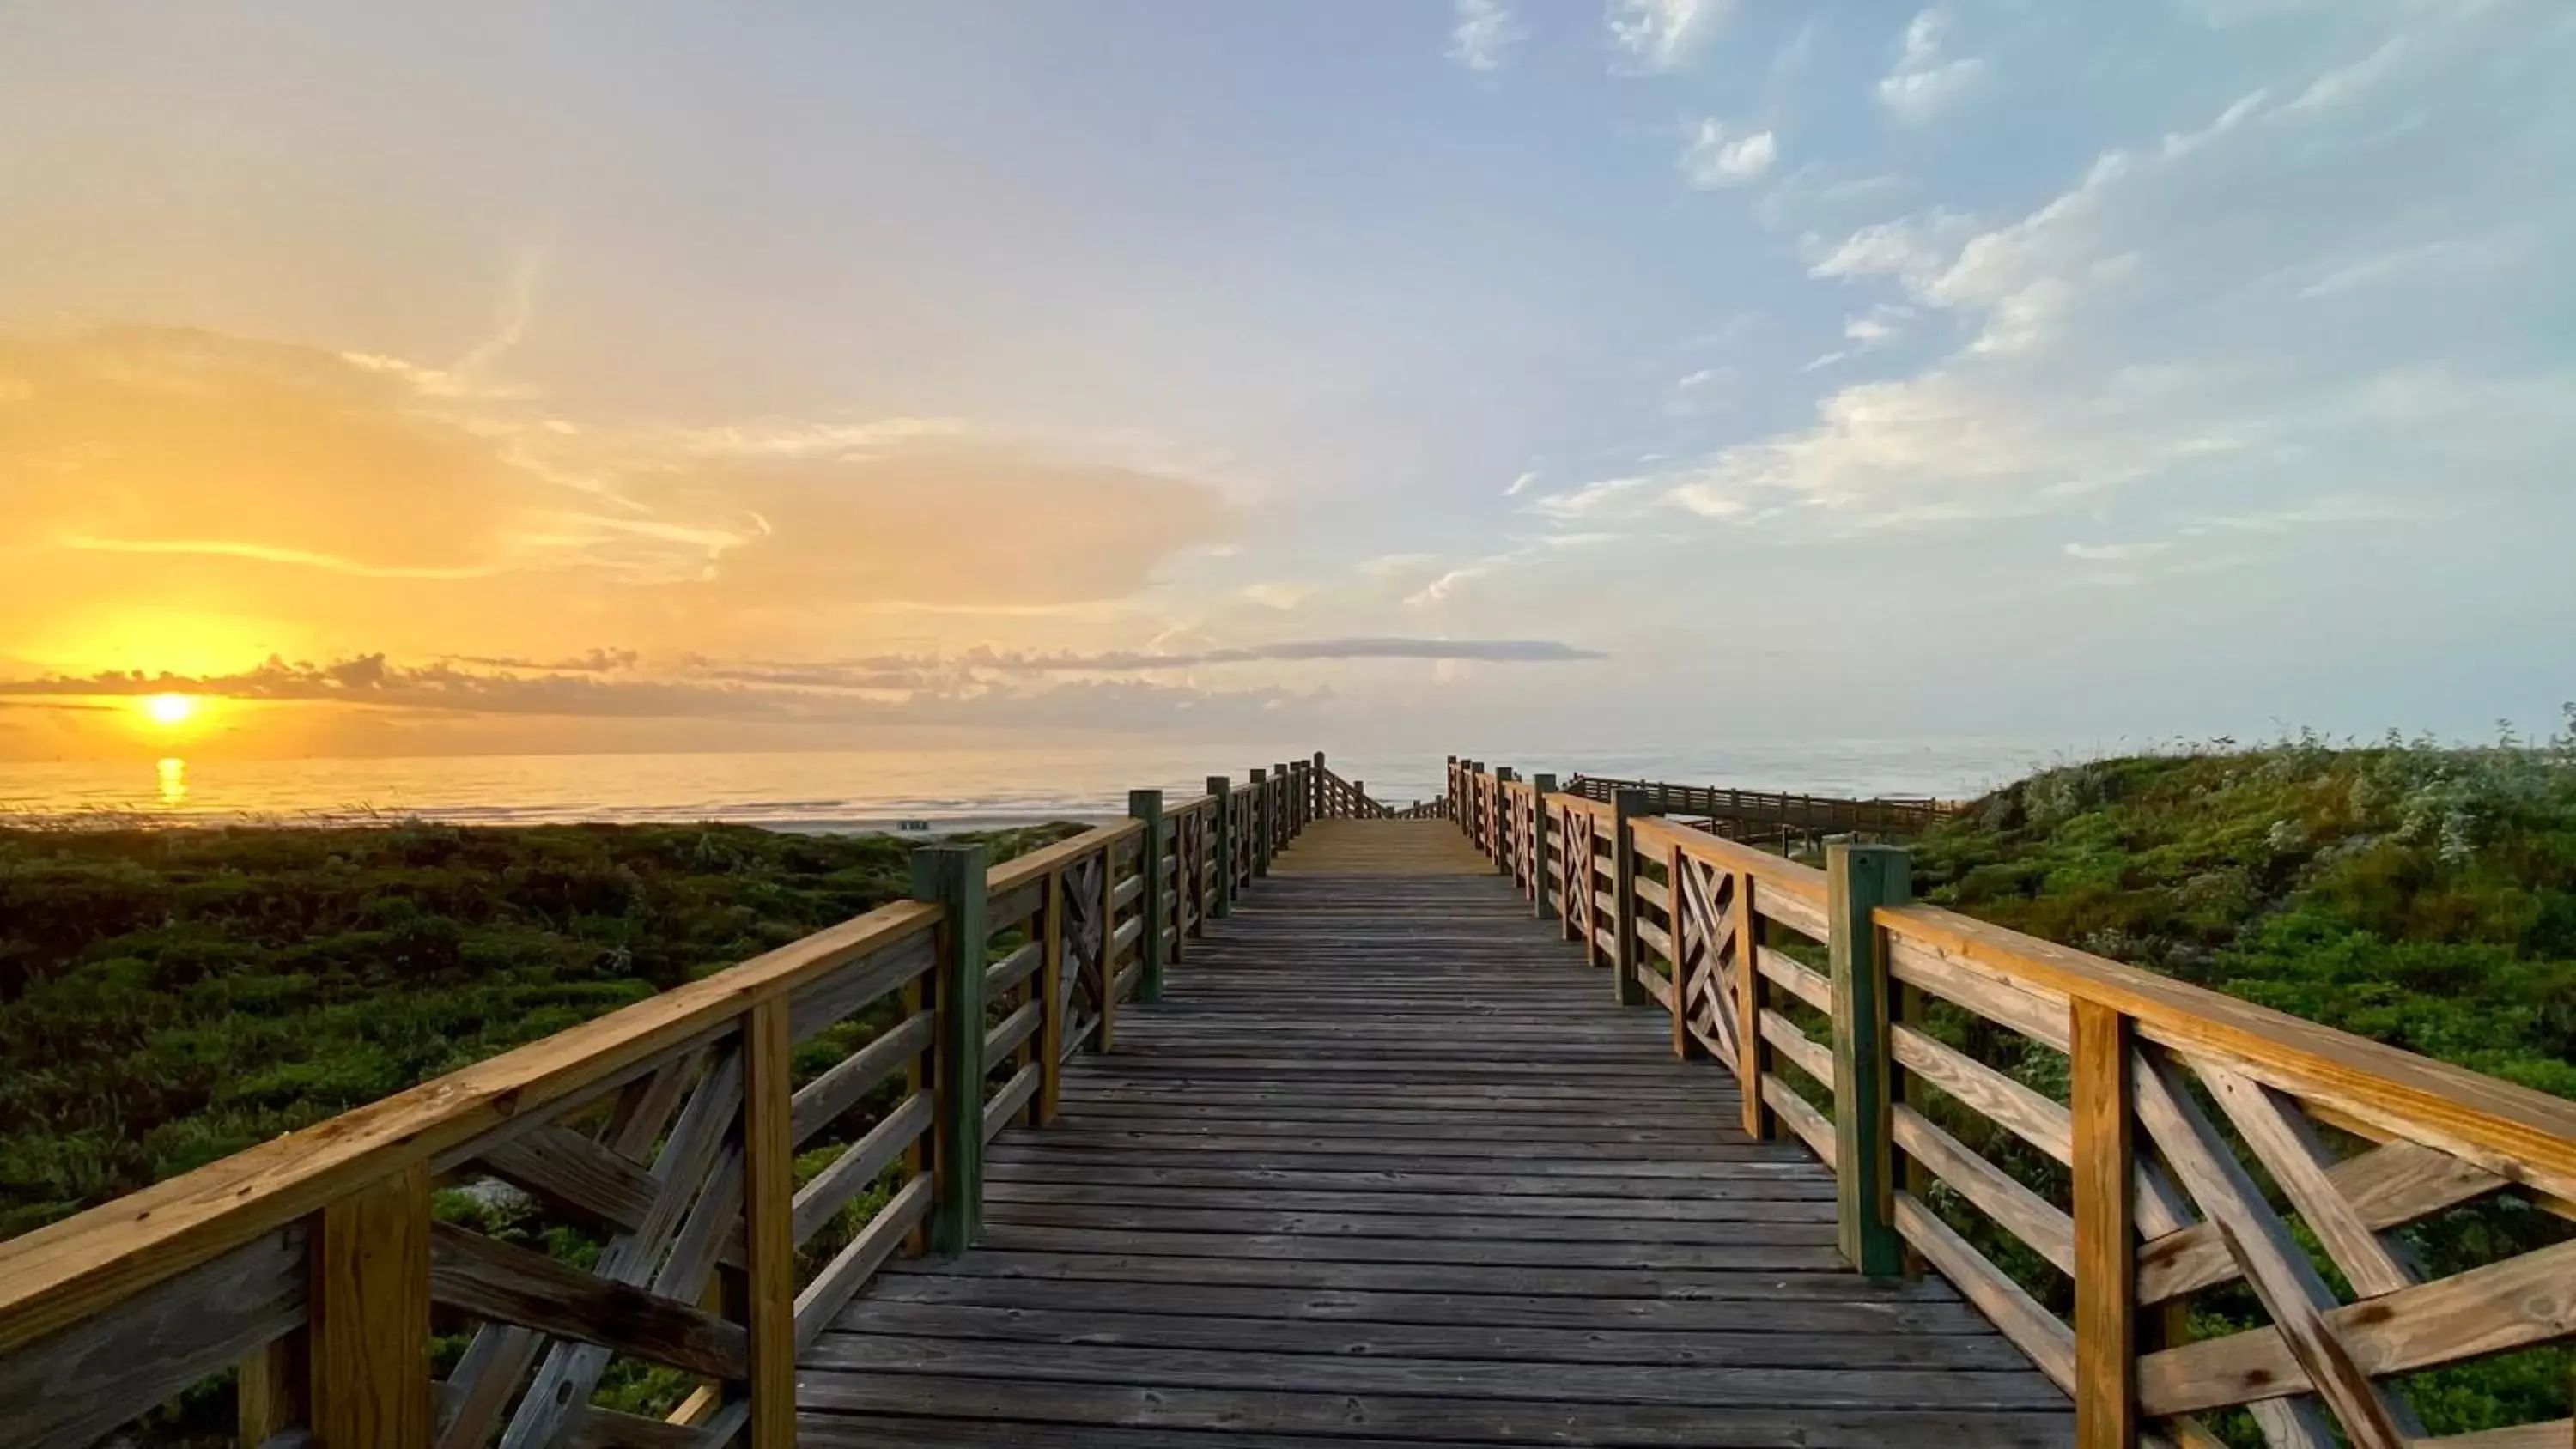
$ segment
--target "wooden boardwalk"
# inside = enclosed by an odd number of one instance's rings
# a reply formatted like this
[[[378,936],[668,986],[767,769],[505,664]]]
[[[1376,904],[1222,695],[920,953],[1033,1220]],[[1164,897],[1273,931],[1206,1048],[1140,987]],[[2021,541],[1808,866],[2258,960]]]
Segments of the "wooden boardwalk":
[[[800,1442],[821,1446],[1142,1446],[1146,1449],[1367,1449],[1419,1443],[1764,1446],[2065,1444],[2072,1435],[2066,1399],[1943,1283],[1865,1282],[1836,1255],[1832,1175],[1800,1147],[1745,1138],[1731,1076],[1672,1058],[1667,1016],[1615,1008],[1608,985],[1444,822],[1318,821],[1172,970],[1166,1000],[1122,1015],[1115,1054],[1079,1059],[1055,1127],[1009,1130],[990,1148],[985,1236],[966,1256],[893,1263],[801,1359]]]

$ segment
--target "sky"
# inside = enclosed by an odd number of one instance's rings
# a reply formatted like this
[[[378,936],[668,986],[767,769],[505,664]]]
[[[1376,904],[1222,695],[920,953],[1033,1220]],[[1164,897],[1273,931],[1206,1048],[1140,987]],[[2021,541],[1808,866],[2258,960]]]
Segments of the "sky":
[[[2576,10],[2537,0],[2143,0],[2134,4],[1425,0],[1308,4],[348,4],[0,0],[0,749],[0,759],[148,758],[186,732],[193,753],[268,756],[810,747],[1057,738],[1269,739],[1466,753],[1805,738],[2053,741],[2551,727],[2576,683]]]

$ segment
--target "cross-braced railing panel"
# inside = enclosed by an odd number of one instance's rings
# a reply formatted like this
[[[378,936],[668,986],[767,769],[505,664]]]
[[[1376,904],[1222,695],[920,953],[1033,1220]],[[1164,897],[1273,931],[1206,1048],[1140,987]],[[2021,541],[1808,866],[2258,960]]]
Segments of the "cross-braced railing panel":
[[[966,1249],[979,1228],[983,1145],[1012,1124],[1052,1121],[1067,1060],[1113,1046],[1121,1005],[1159,991],[1161,975],[1315,815],[1323,785],[1302,761],[1165,806],[1158,790],[1131,796],[1131,817],[988,868],[980,845],[929,846],[914,856],[914,895],[749,962],[0,1246],[0,1447],[82,1449],[231,1368],[242,1445],[380,1449],[638,1445],[672,1449],[792,1443],[794,1359],[895,1254]]]
[[[2564,1415],[2444,1438],[2426,1433],[2444,1370],[2576,1339],[2576,1105],[1907,900],[1902,852],[1836,845],[1823,872],[1652,815],[1648,798],[1536,791],[1472,760],[1457,763],[1450,801],[1463,832],[1516,873],[1509,820],[1545,821],[1526,868],[1545,907],[1632,998],[1672,1011],[1677,1054],[1708,1056],[1737,1079],[1754,1134],[1785,1128],[1837,1172],[1844,1254],[1865,1270],[1894,1272],[1908,1260],[1938,1269],[2076,1402],[2083,1444],[2163,1443],[2199,1449],[2248,1438],[2287,1449],[2456,1445],[2460,1449],[2567,1449],[2576,1421]],[[2543,1382],[2569,1377],[2564,1350],[2524,1366]]]

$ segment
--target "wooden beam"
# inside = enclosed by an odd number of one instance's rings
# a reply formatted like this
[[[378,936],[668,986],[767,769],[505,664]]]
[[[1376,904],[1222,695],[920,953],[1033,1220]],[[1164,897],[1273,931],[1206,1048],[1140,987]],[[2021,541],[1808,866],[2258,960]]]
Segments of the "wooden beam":
[[[1139,1002],[1149,1004],[1160,1000],[1164,989],[1167,955],[1163,938],[1163,923],[1172,906],[1171,887],[1163,878],[1162,858],[1172,834],[1164,815],[1161,789],[1133,789],[1128,794],[1128,816],[1144,822],[1142,881],[1139,909],[1146,926],[1139,939],[1143,969],[1138,992]]]
[[[1547,798],[1558,790],[1558,778],[1552,773],[1541,772],[1533,776],[1531,831],[1531,881],[1528,893],[1534,918],[1545,919],[1550,912],[1547,881],[1548,842],[1550,838],[1551,810]]]
[[[1042,1127],[1053,1122],[1060,1113],[1066,1019],[1064,977],[1068,904],[1065,893],[1069,878],[1060,870],[1046,877],[1045,900],[1040,916],[1041,966],[1039,982],[1043,1020],[1039,1041],[1039,1060],[1042,1076],[1034,1123]],[[1219,791],[1216,815],[1223,818],[1223,797]]]
[[[1611,962],[1615,1000],[1622,1006],[1643,1005],[1648,997],[1637,974],[1643,964],[1644,952],[1637,929],[1638,915],[1635,869],[1636,844],[1631,822],[1635,817],[1652,813],[1651,803],[1642,791],[1622,791],[1614,798],[1612,845],[1612,929],[1615,941]]]
[[[312,1438],[319,1449],[428,1449],[432,1432],[429,1348],[431,1244],[428,1167],[425,1160],[322,1206],[311,1234],[309,1392]]]
[[[1890,1220],[1893,1185],[1891,1173],[1887,955],[1873,914],[1882,905],[1902,904],[1910,894],[1908,856],[1892,847],[1836,844],[1827,847],[1827,911],[1834,1011],[1834,1088],[1840,1245],[1846,1258],[1866,1277],[1897,1276],[1903,1271],[1902,1244]]]
[[[967,1251],[980,1231],[984,1061],[985,847],[977,843],[924,846],[912,855],[913,897],[940,906],[939,959],[933,970],[939,1022],[934,1083],[936,1121],[932,1135],[936,1201],[930,1219],[930,1247],[949,1255]]]
[[[749,1449],[795,1449],[795,1279],[793,1103],[791,1085],[793,1042],[783,1002],[756,1005],[746,1020],[746,1075],[742,1132],[749,1320]],[[983,886],[981,851],[974,860],[976,894]],[[977,997],[980,1001],[981,949],[974,960]]]
[[[2135,1330],[2137,1321],[2136,1234],[2131,1187],[2135,1171],[2129,1079],[2130,1032],[2126,1019],[2110,1008],[2079,1001],[2073,1011],[2072,1110],[2077,1449],[2133,1449],[2138,1437]]]

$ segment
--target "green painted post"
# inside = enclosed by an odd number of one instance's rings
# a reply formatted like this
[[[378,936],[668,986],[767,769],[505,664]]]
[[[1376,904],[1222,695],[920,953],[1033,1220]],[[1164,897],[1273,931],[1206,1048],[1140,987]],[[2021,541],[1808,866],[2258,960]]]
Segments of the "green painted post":
[[[1134,789],[1129,792],[1129,816],[1144,822],[1141,880],[1140,919],[1145,923],[1139,937],[1141,972],[1137,989],[1137,1001],[1150,1004],[1161,999],[1169,951],[1164,941],[1165,919],[1172,903],[1161,865],[1171,832],[1163,814],[1163,792],[1159,789]]]
[[[1212,812],[1210,851],[1219,868],[1209,912],[1217,919],[1230,915],[1235,887],[1233,868],[1234,846],[1230,800],[1231,783],[1228,776],[1212,775],[1205,779],[1205,790],[1217,803]]]
[[[981,1232],[985,1060],[984,984],[987,952],[986,848],[980,844],[943,844],[920,847],[911,856],[913,898],[941,906],[944,911],[931,978],[936,1004],[933,1152],[934,1192],[928,1235],[932,1251],[952,1255],[965,1252]]]
[[[1635,848],[1631,822],[1634,817],[1655,814],[1646,793],[1636,790],[1621,790],[1614,793],[1613,863],[1616,953],[1613,962],[1615,999],[1621,1006],[1644,1005],[1650,1000],[1638,975],[1643,955],[1636,927],[1638,912],[1635,889]]]
[[[1271,766],[1274,798],[1272,817],[1273,832],[1272,845],[1273,853],[1285,848],[1293,837],[1294,831],[1289,799],[1293,772],[1288,764],[1280,762]]]
[[[1547,881],[1547,845],[1551,823],[1546,797],[1559,789],[1557,775],[1543,772],[1533,776],[1534,802],[1532,846],[1533,880],[1531,894],[1534,919],[1545,920],[1551,911]]]
[[[1884,940],[1872,917],[1878,906],[1903,904],[1910,898],[1910,863],[1905,850],[1834,842],[1826,847],[1835,1069],[1834,1087],[1839,1237],[1842,1254],[1866,1277],[1895,1277],[1904,1270],[1902,1244],[1892,1225],[1889,1023],[1891,1000]]]
[[[1273,791],[1267,781],[1267,771],[1263,768],[1254,766],[1249,772],[1250,783],[1255,787],[1251,800],[1251,826],[1252,830],[1251,873],[1254,878],[1267,877],[1271,851]]]
[[[1515,853],[1513,843],[1509,838],[1509,815],[1508,794],[1502,787],[1517,778],[1512,767],[1496,766],[1494,772],[1496,782],[1495,801],[1494,863],[1497,873],[1508,877],[1516,874],[1514,863]]]
[[[1325,781],[1327,768],[1325,752],[1316,750],[1313,755],[1307,779],[1307,790],[1304,804],[1305,820],[1309,823],[1326,816]]]

